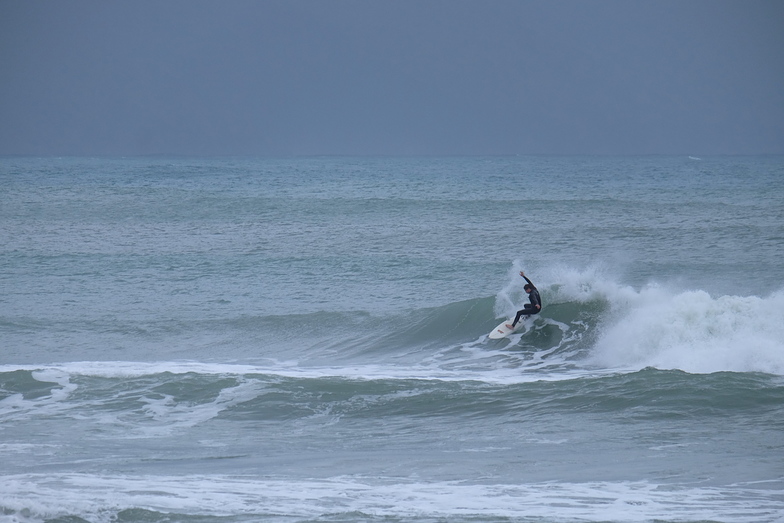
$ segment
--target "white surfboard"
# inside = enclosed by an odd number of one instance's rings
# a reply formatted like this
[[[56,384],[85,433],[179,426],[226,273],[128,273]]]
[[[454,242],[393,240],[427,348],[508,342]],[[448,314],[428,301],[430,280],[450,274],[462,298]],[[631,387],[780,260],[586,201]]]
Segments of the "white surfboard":
[[[514,329],[510,329],[507,325],[511,325],[514,319],[508,319],[500,324],[489,333],[488,337],[492,339],[499,339],[504,338],[513,333],[521,329],[525,325],[526,318],[522,318],[517,324]]]

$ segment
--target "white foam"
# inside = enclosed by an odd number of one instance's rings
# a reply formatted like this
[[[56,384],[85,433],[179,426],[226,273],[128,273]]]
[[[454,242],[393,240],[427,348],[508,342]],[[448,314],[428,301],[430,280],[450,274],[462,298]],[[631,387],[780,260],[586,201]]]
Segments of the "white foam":
[[[255,375],[300,379],[328,379],[332,378],[358,380],[425,380],[451,382],[466,381],[480,381],[492,384],[506,385],[539,381],[554,381],[579,377],[602,375],[601,371],[592,369],[583,371],[570,371],[568,375],[540,373],[527,375],[520,372],[518,368],[493,365],[467,365],[476,360],[491,360],[494,356],[512,357],[509,352],[499,350],[493,351],[482,345],[471,343],[459,347],[465,356],[461,359],[462,366],[454,369],[446,368],[434,358],[429,358],[420,365],[369,364],[334,366],[300,366],[295,362],[278,362],[267,365],[253,365],[183,361],[137,362],[124,361],[78,362],[47,365],[10,365],[0,366],[0,372],[8,372],[16,370],[44,370],[57,373],[114,378],[133,378],[168,372],[174,374],[196,373],[201,374],[251,377]],[[156,411],[168,410],[166,398],[149,400],[149,412],[154,415]],[[456,348],[444,349],[450,351]]]
[[[611,297],[613,310],[593,352],[592,361],[596,365],[637,369],[647,367],[681,370],[696,373],[707,373],[725,371],[784,374],[784,292],[778,292],[766,298],[737,296],[713,297],[703,291],[672,292],[656,286],[650,286],[636,293],[627,292]]]
[[[50,394],[32,399],[25,399],[22,394],[13,394],[0,401],[0,415],[4,420],[25,416],[33,411],[38,415],[51,415],[56,411],[62,408],[73,391],[77,390],[77,385],[70,382],[69,373],[57,368],[35,369],[31,368],[33,378],[42,382],[56,383],[60,387],[52,387]],[[12,370],[18,370],[19,366],[14,366]]]
[[[256,380],[244,380],[236,386],[222,389],[215,400],[208,403],[195,405],[189,402],[176,402],[172,396],[166,395],[161,398],[144,397],[140,400],[146,404],[142,410],[156,422],[151,425],[145,424],[138,427],[137,431],[144,437],[168,435],[182,429],[193,427],[216,417],[224,410],[240,403],[251,400],[259,395],[262,385]]]
[[[472,484],[464,482],[430,482],[348,477],[340,477],[321,480],[295,480],[207,475],[197,476],[131,476],[72,474],[50,475],[0,476],[0,501],[5,521],[36,521],[73,515],[92,521],[110,521],[118,511],[134,508],[170,513],[209,516],[283,516],[312,519],[354,512],[380,517],[405,518],[455,518],[459,517],[504,518],[550,518],[556,520],[591,520],[637,522],[656,520],[714,520],[742,522],[780,521],[784,515],[784,502],[777,484],[747,484],[701,487],[643,482],[603,482],[573,483],[551,482],[527,484]]]

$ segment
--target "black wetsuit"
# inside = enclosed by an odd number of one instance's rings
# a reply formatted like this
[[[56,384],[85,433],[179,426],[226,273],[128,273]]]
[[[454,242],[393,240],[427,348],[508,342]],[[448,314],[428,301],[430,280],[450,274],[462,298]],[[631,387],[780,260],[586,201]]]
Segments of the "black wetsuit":
[[[534,315],[539,313],[541,309],[541,298],[538,291],[531,281],[525,276],[523,276],[532,289],[529,295],[529,303],[524,305],[524,309],[518,311],[512,325],[515,326],[522,316]]]

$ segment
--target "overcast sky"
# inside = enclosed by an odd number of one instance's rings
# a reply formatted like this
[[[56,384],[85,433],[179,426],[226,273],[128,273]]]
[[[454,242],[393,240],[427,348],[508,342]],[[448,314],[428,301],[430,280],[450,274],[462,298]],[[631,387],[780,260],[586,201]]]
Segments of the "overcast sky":
[[[376,154],[395,155],[563,154],[784,154],[784,0],[387,0],[95,0],[0,0],[0,154],[134,155],[139,154],[260,155]]]

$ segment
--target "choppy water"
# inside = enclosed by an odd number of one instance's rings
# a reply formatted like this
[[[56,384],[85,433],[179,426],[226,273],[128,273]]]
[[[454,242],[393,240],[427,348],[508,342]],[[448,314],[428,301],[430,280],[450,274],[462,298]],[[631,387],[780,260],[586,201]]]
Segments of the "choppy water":
[[[673,158],[497,158],[104,159],[1,158],[0,168],[0,521],[115,522],[211,521],[242,522],[469,522],[784,521],[784,157]],[[504,340],[489,340],[486,333],[523,304],[521,268],[538,284],[546,308],[524,331]]]

